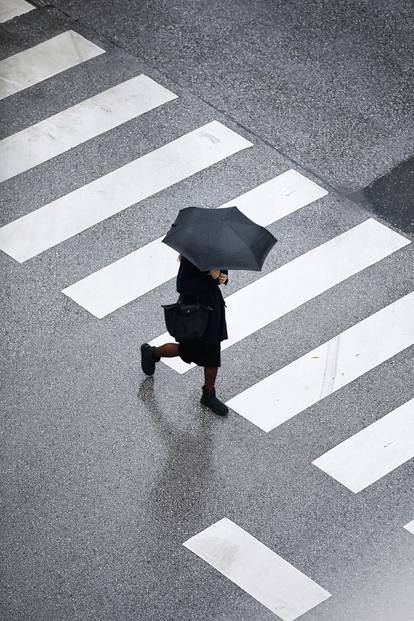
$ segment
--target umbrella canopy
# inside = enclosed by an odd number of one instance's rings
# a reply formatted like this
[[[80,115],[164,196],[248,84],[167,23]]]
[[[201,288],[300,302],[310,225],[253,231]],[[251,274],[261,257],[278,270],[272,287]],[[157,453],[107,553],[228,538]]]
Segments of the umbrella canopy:
[[[260,271],[267,256],[277,240],[267,229],[255,223],[242,213],[236,206],[214,209],[195,207],[181,208],[175,221],[162,241],[184,256],[202,271],[209,271],[215,268],[237,270],[249,270]]]

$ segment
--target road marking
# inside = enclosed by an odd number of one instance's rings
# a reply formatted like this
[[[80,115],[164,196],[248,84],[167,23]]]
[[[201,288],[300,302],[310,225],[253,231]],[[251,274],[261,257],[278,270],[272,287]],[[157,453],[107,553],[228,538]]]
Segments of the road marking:
[[[165,244],[160,243],[160,238],[127,255],[66,288],[62,292],[78,304],[98,318],[102,318],[140,296],[167,281],[174,276],[178,268],[177,253]]]
[[[311,463],[316,466],[353,492],[358,493],[410,459],[414,457],[414,398],[377,421],[341,443]],[[388,340],[386,331],[376,333],[377,340]],[[414,317],[414,295],[412,294],[411,312]],[[414,319],[411,320],[411,337],[414,332]],[[394,316],[394,320],[398,321],[398,316]]]
[[[227,309],[228,339],[222,342],[222,351],[245,338],[343,281],[401,248],[409,244],[409,240],[371,218],[361,224],[291,261],[226,298]],[[195,365],[188,365],[178,358],[163,358],[162,362],[180,373],[184,373]],[[166,332],[152,341],[151,344],[157,346],[167,341],[171,341],[172,337]],[[267,413],[262,414],[256,403],[255,409],[257,416],[267,417]]]
[[[137,250],[93,273],[63,290],[66,295],[98,318],[102,318],[172,278],[176,275],[179,265],[176,260],[177,253],[162,242],[163,236]],[[243,213],[262,226],[268,225],[327,194],[325,190],[296,171],[289,170],[219,207],[221,208],[236,204]]]
[[[211,526],[186,541],[183,545],[210,565],[278,616],[284,621],[292,621],[329,598],[331,594],[239,526],[227,518],[223,518]]]
[[[6,22],[18,16],[26,13],[31,11],[36,8],[24,0],[0,0],[0,23]]]
[[[414,293],[411,293],[377,312],[244,391],[228,401],[227,405],[266,432],[270,431],[299,413],[363,375],[388,359],[414,344]]]
[[[96,95],[0,141],[0,182],[8,179],[58,155],[153,109],[178,97],[145,75],[140,75]]]
[[[404,528],[410,532],[410,533],[414,534],[414,520],[413,520],[404,526]]]
[[[267,226],[328,194],[329,192],[292,168],[234,199],[220,206],[224,208],[235,205],[248,217],[261,226]]]
[[[0,61],[0,99],[3,99],[20,91],[60,73],[68,69],[106,52],[105,51],[75,32],[70,30],[63,33],[33,47]]]
[[[213,121],[191,132],[56,200],[0,228],[0,249],[18,261],[23,262],[60,243],[115,214],[208,167],[243,149],[252,146],[250,142],[217,121]]]

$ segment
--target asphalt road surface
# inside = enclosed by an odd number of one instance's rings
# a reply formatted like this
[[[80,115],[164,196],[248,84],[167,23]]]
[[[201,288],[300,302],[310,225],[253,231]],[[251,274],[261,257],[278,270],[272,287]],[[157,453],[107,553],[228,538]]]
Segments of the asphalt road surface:
[[[414,331],[413,6],[408,2],[151,1],[54,0],[50,3],[0,0],[0,264],[3,276],[1,317],[2,504],[1,618],[10,621],[216,621],[294,621],[414,621]],[[192,205],[217,207],[233,203],[279,238],[261,272],[232,272],[225,291],[229,339],[224,342],[216,392],[231,408],[228,416],[220,419],[200,404],[203,371],[172,358],[158,363],[154,377],[145,377],[140,367],[139,345],[167,341],[161,305],[175,301],[176,254],[160,242],[181,207]]]

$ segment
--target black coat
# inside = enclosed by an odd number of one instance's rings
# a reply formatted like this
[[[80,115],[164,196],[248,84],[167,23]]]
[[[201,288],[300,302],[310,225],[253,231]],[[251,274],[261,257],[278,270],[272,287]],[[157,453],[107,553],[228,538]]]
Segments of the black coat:
[[[225,314],[225,303],[218,283],[218,279],[213,279],[208,272],[202,272],[191,262],[182,256],[178,273],[176,286],[177,292],[181,294],[181,301],[185,304],[192,304],[196,302],[198,297],[201,304],[208,305],[214,309],[211,313],[206,332],[202,340],[212,344],[217,343],[228,338]],[[228,270],[220,270],[227,275]]]

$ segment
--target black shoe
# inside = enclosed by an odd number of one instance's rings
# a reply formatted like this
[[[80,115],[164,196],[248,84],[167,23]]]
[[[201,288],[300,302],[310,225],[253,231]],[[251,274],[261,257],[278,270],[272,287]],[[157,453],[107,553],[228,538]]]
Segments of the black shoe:
[[[227,406],[221,401],[216,397],[215,389],[212,390],[212,392],[207,392],[203,386],[203,394],[201,398],[200,403],[208,407],[216,414],[222,416],[226,415],[229,411]]]
[[[147,375],[153,375],[155,370],[155,366],[156,362],[153,357],[153,352],[155,349],[155,347],[151,346],[147,343],[141,344],[141,365],[143,372]]]

